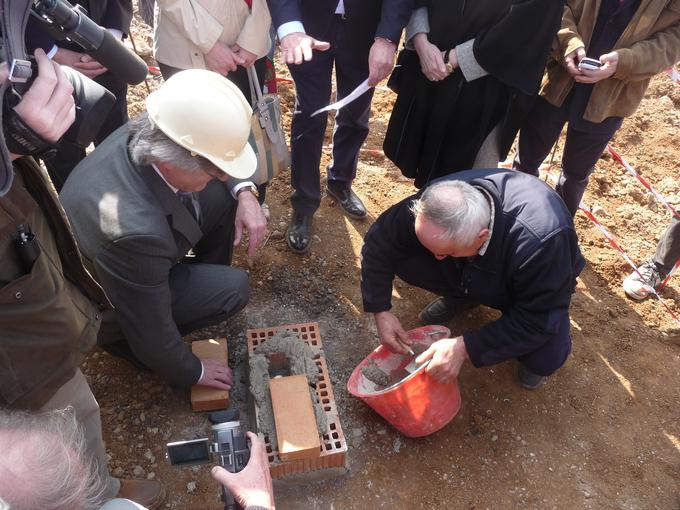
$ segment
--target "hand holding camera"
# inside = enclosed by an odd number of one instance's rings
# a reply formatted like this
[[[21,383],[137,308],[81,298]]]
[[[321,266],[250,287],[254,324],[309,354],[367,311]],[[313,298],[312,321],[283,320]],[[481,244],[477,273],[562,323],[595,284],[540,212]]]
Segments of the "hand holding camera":
[[[231,492],[238,503],[244,508],[251,506],[259,506],[269,509],[274,509],[273,492],[273,487],[265,445],[263,441],[255,434],[247,431],[247,436],[251,442],[250,460],[242,471],[235,473],[230,472],[219,466],[215,466],[211,472],[212,477],[223,485]]]
[[[58,141],[75,120],[75,104],[73,96],[73,88],[68,78],[59,65],[51,61],[45,54],[43,50],[39,49],[34,53],[38,68],[38,76],[11,112],[6,112],[3,123],[3,128],[10,125],[12,120],[17,124],[22,124],[31,130],[46,142],[51,143]],[[4,64],[0,74],[1,81],[7,80],[8,68]]]
[[[600,56],[599,60],[585,57],[580,62],[586,62],[582,65],[579,63],[580,74],[574,77],[574,80],[579,83],[589,84],[593,84],[608,78],[615,74],[618,65],[619,55],[617,51],[614,51]]]

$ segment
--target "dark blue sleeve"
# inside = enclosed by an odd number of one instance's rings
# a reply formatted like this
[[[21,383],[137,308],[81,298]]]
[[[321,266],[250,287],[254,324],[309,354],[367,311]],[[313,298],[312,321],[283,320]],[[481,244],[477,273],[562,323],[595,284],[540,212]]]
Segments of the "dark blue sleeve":
[[[299,0],[267,0],[268,5],[272,19],[272,23],[275,29],[277,29],[285,23],[293,21],[302,21],[302,15]]]
[[[106,28],[111,28],[119,30],[127,35],[129,31],[132,18],[133,9],[131,0],[108,0],[106,6],[100,25]]]
[[[386,38],[396,43],[400,40],[402,30],[408,23],[414,7],[414,0],[383,0],[382,5],[381,18],[375,36]]]

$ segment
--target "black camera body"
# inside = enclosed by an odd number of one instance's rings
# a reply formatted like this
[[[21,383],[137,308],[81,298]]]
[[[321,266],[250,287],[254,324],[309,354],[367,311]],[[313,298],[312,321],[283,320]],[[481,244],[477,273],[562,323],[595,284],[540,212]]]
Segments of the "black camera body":
[[[205,464],[218,464],[230,472],[235,473],[244,469],[250,459],[250,447],[248,439],[242,430],[239,421],[230,421],[211,426],[211,437],[192,440],[174,442],[166,444],[167,452],[166,457],[172,466],[182,467]],[[225,510],[241,510],[241,506],[235,501],[233,495],[223,486],[222,498],[225,504]]]

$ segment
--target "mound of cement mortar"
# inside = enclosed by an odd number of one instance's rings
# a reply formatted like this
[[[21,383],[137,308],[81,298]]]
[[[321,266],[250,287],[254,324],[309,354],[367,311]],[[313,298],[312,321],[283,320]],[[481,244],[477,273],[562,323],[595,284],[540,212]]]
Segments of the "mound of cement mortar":
[[[271,337],[257,347],[257,352],[250,357],[250,390],[258,408],[258,428],[260,432],[268,436],[272,449],[277,449],[277,442],[275,424],[269,388],[269,361],[267,356],[274,353],[283,354],[288,361],[290,368],[290,375],[305,375],[310,383],[310,394],[313,405],[319,433],[324,434],[327,428],[327,418],[322,406],[318,399],[315,388],[317,381],[318,368],[314,360],[314,353],[310,346],[301,340],[295,332],[289,331],[281,331]]]

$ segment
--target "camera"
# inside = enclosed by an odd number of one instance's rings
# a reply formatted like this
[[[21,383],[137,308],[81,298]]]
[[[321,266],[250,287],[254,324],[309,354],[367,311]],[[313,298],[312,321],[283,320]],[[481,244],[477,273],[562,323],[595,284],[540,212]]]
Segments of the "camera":
[[[166,457],[172,466],[182,467],[212,463],[216,463],[233,473],[243,470],[249,461],[250,455],[250,447],[248,439],[242,429],[239,421],[230,421],[211,426],[211,437],[192,440],[173,442],[166,444],[167,452]],[[241,510],[242,508],[235,500],[233,495],[223,486],[222,495],[226,510]]]
[[[585,57],[579,61],[578,68],[581,70],[596,70],[600,68],[602,64],[599,60],[587,57]]]

